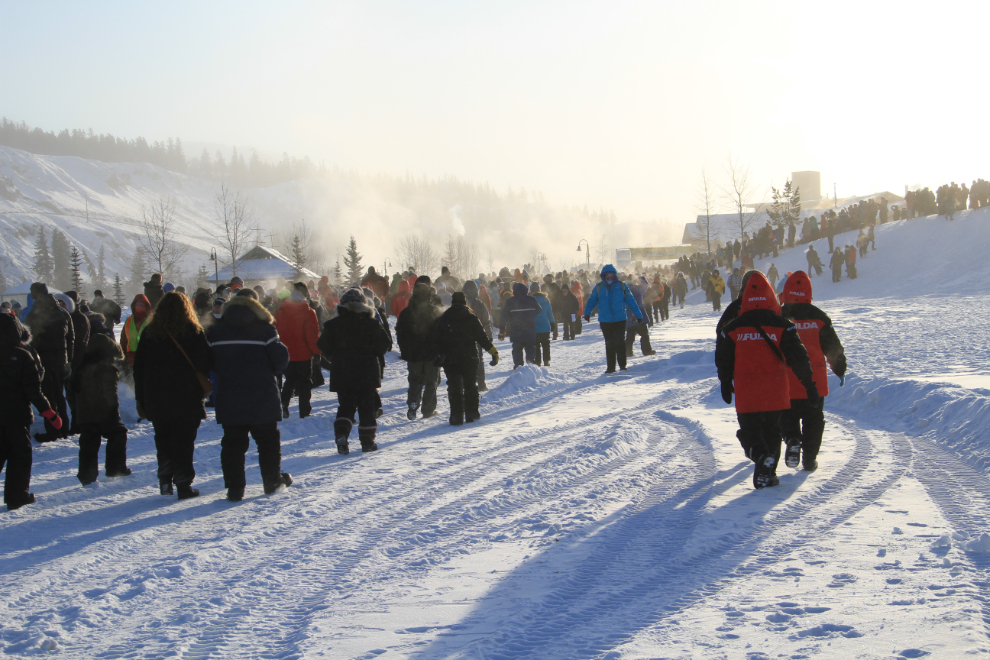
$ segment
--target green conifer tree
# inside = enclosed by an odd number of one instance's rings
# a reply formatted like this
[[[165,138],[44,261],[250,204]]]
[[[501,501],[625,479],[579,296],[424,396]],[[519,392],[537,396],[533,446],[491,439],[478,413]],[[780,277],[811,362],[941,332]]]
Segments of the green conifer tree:
[[[344,259],[344,265],[347,270],[346,277],[348,286],[357,286],[360,282],[362,275],[361,256],[358,252],[355,238],[351,235]]]
[[[46,283],[53,283],[53,263],[45,233],[44,227],[41,227],[35,249],[35,264],[34,268],[36,281]]]

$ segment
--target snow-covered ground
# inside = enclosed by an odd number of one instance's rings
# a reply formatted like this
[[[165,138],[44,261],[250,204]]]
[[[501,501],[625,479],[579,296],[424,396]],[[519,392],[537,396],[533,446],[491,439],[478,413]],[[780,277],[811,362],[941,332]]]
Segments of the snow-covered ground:
[[[860,262],[859,279],[832,284],[828,273],[814,280],[816,301],[831,314],[849,356],[850,374],[841,390],[833,376],[820,469],[815,474],[781,468],[780,487],[753,491],[750,465],[738,447],[733,409],[720,401],[713,373],[715,315],[698,290],[651,334],[658,356],[633,358],[627,378],[605,377],[601,334],[592,323],[577,342],[554,342],[552,367],[512,370],[509,358],[490,372],[480,423],[448,427],[445,396],[436,419],[406,421],[404,366],[390,355],[377,454],[337,456],[330,432],[336,401],[321,389],[312,418],[282,423],[284,466],[296,479],[288,491],[264,497],[251,450],[246,501],[226,503],[219,463],[220,428],[207,419],[197,440],[198,499],[182,502],[157,495],[151,424],[138,424],[128,403],[130,476],[81,488],[76,480],[76,446],[65,441],[36,448],[33,484],[39,503],[0,516],[0,652],[10,655],[54,653],[77,658],[770,658],[943,658],[990,655],[990,535],[990,467],[987,292],[990,210],[881,226],[876,251]],[[804,266],[803,253],[793,249],[774,261],[781,272]]]

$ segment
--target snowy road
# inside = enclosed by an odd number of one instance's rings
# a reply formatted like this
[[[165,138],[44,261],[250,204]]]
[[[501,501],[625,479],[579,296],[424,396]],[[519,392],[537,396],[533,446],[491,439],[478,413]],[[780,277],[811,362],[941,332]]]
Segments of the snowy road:
[[[933,345],[922,332],[934,320],[972,307],[973,297],[943,297],[946,308],[931,308],[931,296],[869,290],[869,267],[890,267],[881,249],[864,265],[857,295],[823,288],[822,305],[833,317],[850,356],[851,376],[842,390],[833,379],[820,469],[812,474],[782,468],[779,488],[753,491],[750,466],[735,440],[735,417],[714,389],[713,312],[698,298],[651,333],[658,356],[632,359],[628,378],[604,377],[601,338],[594,324],[576,342],[555,342],[552,368],[512,371],[503,363],[490,376],[479,423],[455,429],[445,424],[446,398],[436,419],[405,420],[403,364],[388,364],[378,453],[339,457],[329,436],[335,402],[321,389],[312,418],[282,423],[284,467],[296,478],[288,492],[262,496],[254,450],[249,455],[247,498],[240,505],[225,502],[219,463],[219,429],[210,419],[201,427],[196,456],[202,498],[183,502],[157,495],[150,424],[132,425],[129,453],[134,476],[81,488],[75,478],[76,446],[67,442],[36,448],[33,485],[39,504],[0,516],[0,652],[9,655],[55,654],[77,658],[574,658],[951,657],[990,654],[990,536],[990,483],[986,469],[988,392],[964,381],[984,376],[969,358],[988,349],[966,341],[966,333],[986,334],[986,321],[946,329]],[[928,378],[939,364],[944,378]]]

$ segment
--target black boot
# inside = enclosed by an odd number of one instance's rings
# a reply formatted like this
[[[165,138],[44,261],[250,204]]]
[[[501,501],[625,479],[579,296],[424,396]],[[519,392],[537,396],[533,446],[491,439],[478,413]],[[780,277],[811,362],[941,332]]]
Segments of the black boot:
[[[113,468],[107,468],[105,471],[105,476],[109,478],[118,477],[124,477],[132,475],[132,469],[125,467],[115,467]]]
[[[377,427],[359,427],[359,437],[361,444],[362,452],[370,452],[375,451],[379,448],[375,442],[375,440],[377,433]]]
[[[263,486],[266,495],[270,495],[274,493],[282,486],[289,487],[293,482],[292,478],[289,473],[281,472],[277,478],[270,480],[266,480]]]
[[[187,484],[188,485],[177,485],[177,495],[179,500],[191,499],[199,496],[200,494],[199,490],[194,488]]]
[[[160,485],[160,494],[164,496],[165,495],[173,495],[174,493],[173,487],[172,483],[161,482]]]
[[[226,496],[226,499],[231,502],[239,502],[243,500],[244,494],[244,488],[228,488]]]
[[[351,420],[344,418],[337,418],[334,423],[335,441],[339,455],[346,455],[349,453],[348,440],[353,424]]]
[[[84,472],[80,471],[77,475],[78,479],[83,486],[86,486],[96,482],[97,480],[97,474],[91,471]]]
[[[7,507],[8,511],[11,511],[26,505],[36,503],[35,494],[29,493],[27,495],[12,501],[7,501]]]
[[[798,466],[801,458],[802,440],[799,436],[798,438],[786,438],[785,441],[786,447],[784,457],[785,455],[785,465],[790,468],[794,468]]]

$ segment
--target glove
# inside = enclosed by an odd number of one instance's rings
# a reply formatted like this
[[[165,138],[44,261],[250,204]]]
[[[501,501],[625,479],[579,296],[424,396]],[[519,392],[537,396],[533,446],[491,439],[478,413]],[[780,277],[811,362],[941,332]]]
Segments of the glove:
[[[62,420],[54,409],[50,409],[40,414],[51,423],[52,427],[58,430],[62,428]]]
[[[505,333],[504,331],[500,331],[498,336],[498,340],[500,341],[504,341],[505,337]]]
[[[840,375],[842,376],[838,376],[840,385],[840,387],[843,387],[844,385],[844,375]]]
[[[147,419],[143,405],[141,402],[136,402],[136,409],[139,418],[143,419]]]
[[[493,357],[489,364],[494,367],[498,364],[499,360],[499,354],[496,348],[494,346],[487,351]]]
[[[590,315],[584,315],[583,317],[585,321],[590,323],[591,318]]]
[[[732,402],[733,386],[731,382],[723,382],[721,385],[721,393],[723,401],[727,404],[731,404]]]
[[[820,399],[820,396],[816,386],[812,383],[810,387],[806,386],[807,396],[808,394],[807,400],[810,405],[816,405]]]

